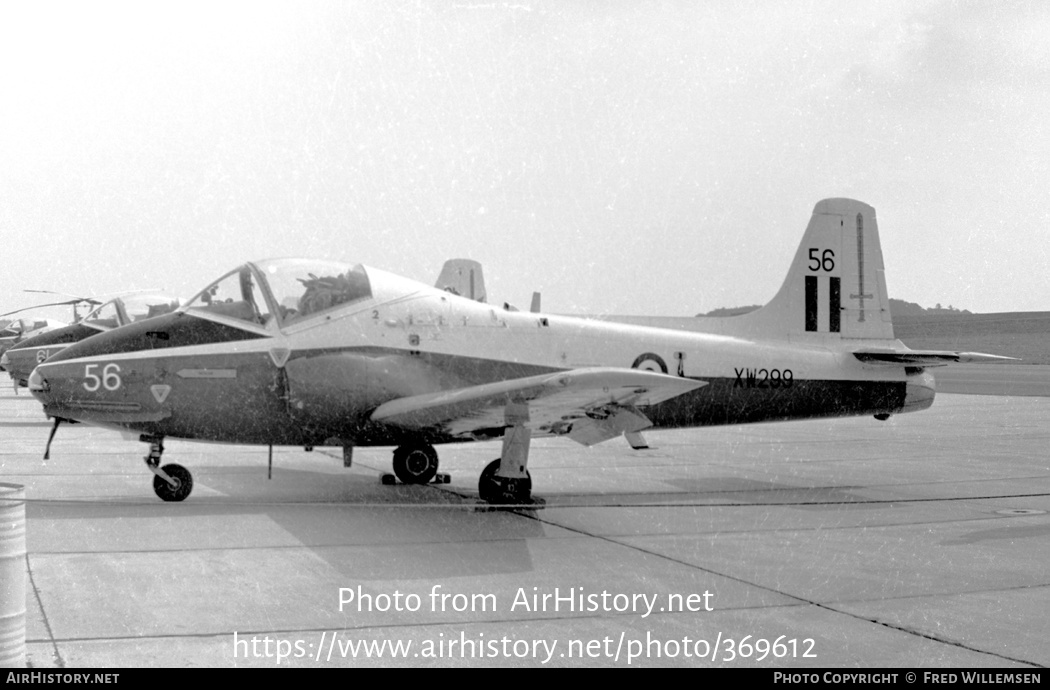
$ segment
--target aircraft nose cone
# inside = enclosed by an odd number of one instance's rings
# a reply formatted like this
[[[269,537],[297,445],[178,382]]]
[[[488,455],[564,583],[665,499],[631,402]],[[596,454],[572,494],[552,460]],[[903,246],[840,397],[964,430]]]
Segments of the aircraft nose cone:
[[[46,394],[49,388],[46,380],[40,372],[40,366],[34,369],[29,378],[28,387],[31,393],[39,400],[46,401]]]

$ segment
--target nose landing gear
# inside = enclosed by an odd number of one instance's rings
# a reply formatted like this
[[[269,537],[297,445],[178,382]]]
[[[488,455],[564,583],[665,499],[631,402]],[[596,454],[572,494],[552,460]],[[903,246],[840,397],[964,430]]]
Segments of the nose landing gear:
[[[189,470],[180,465],[173,463],[161,467],[160,462],[163,451],[163,437],[155,437],[143,435],[139,439],[150,444],[150,451],[144,459],[147,466],[154,475],[153,488],[158,497],[167,502],[175,502],[182,501],[190,495],[193,487],[192,475]]]

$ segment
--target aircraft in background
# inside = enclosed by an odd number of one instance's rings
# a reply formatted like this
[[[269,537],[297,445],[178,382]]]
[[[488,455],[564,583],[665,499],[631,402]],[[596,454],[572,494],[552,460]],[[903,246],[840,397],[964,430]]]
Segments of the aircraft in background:
[[[435,286],[457,295],[464,296],[479,302],[486,303],[487,297],[484,282],[482,265],[478,261],[467,259],[451,259],[445,263]],[[534,291],[529,311],[538,313],[540,309],[540,293]],[[515,307],[504,301],[503,308],[509,311],[519,311]]]
[[[79,309],[83,306],[89,310],[102,303],[97,299],[48,290],[25,289],[23,292],[41,294],[45,294],[66,297],[66,300],[39,305],[28,309],[56,306],[71,306],[73,314],[73,323],[80,321]]]
[[[11,348],[29,338],[68,325],[64,322],[42,317],[29,317],[14,320],[6,324],[0,331],[0,357]],[[0,371],[5,370],[0,363]],[[9,312],[13,314],[18,312]]]
[[[32,371],[37,365],[68,346],[85,338],[137,321],[173,311],[181,305],[178,298],[154,292],[119,295],[101,304],[77,322],[34,335],[23,340],[10,348],[0,356],[0,368],[8,372],[14,382],[15,390],[28,385],[28,379]]]
[[[67,326],[66,322],[51,319],[40,316],[22,318],[8,322],[0,330],[0,356],[15,345],[31,337]],[[25,290],[25,292],[39,293],[64,296],[70,299],[31,306],[0,314],[0,318],[32,310],[58,306],[72,306],[74,323],[79,320],[78,306],[83,305],[96,305],[101,304],[97,300],[44,290]],[[0,363],[0,371],[5,371],[4,366]]]
[[[478,302],[485,303],[487,298],[482,269],[480,262],[468,259],[450,259],[444,264],[437,281],[435,287]]]
[[[586,446],[644,430],[858,415],[888,416],[928,408],[934,401],[935,383],[929,368],[947,363],[1004,359],[975,353],[911,350],[894,338],[874,208],[857,201],[831,198],[817,204],[783,286],[768,305],[752,313],[726,318],[652,319],[645,325],[501,309],[375,269],[327,261],[284,259],[250,262],[222,276],[176,312],[93,336],[59,352],[34,370],[28,384],[49,417],[134,431],[151,447],[145,459],[154,476],[154,490],[163,500],[184,500],[193,489],[191,472],[176,464],[161,465],[164,438],[246,444],[343,447],[344,465],[350,466],[354,446],[394,446],[393,470],[402,483],[423,484],[435,479],[439,465],[435,444],[500,439],[501,454],[480,473],[479,498],[499,505],[531,502],[528,456],[533,436],[564,436]]]

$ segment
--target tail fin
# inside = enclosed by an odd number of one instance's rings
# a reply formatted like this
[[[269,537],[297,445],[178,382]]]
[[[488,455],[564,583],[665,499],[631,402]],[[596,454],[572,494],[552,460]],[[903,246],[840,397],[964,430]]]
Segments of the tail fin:
[[[817,203],[802,241],[784,283],[772,301],[759,310],[736,318],[747,321],[747,331],[757,334],[798,338],[894,339],[883,262],[874,207],[851,199],[827,199]]]
[[[486,294],[481,264],[477,261],[466,259],[450,259],[444,264],[435,287],[484,303],[486,299]]]

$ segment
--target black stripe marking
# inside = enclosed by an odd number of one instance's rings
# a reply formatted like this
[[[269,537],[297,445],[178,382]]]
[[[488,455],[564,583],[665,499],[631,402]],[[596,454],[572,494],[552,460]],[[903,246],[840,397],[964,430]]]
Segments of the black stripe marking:
[[[818,313],[818,284],[816,276],[805,276],[805,302],[806,306],[805,331],[817,331]]]
[[[829,332],[836,333],[840,332],[841,302],[841,279],[838,277],[830,277],[829,312]]]

